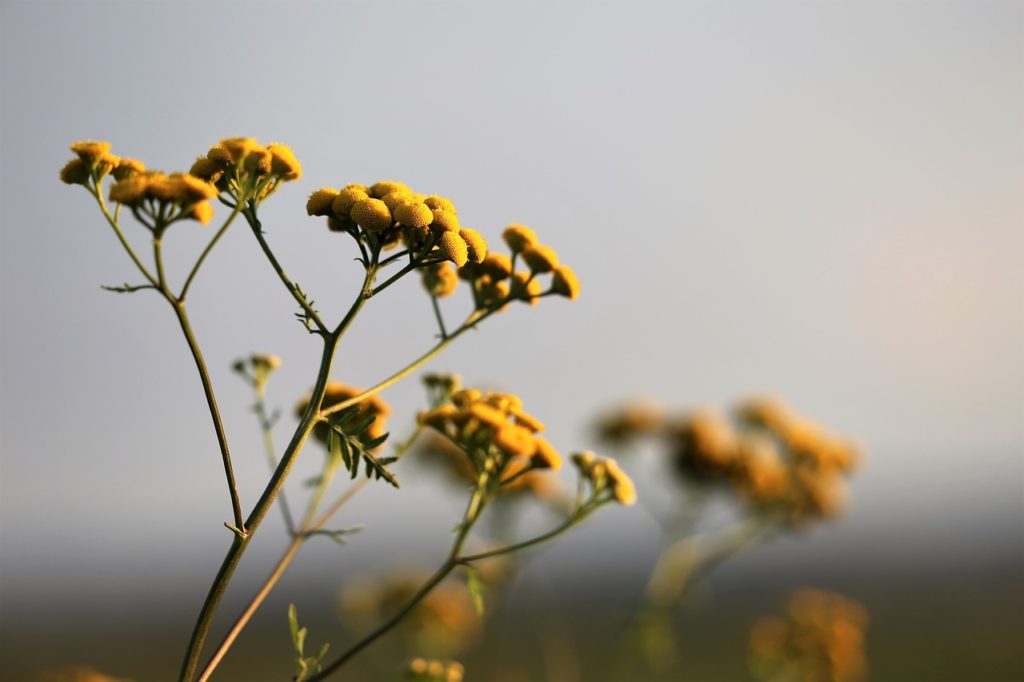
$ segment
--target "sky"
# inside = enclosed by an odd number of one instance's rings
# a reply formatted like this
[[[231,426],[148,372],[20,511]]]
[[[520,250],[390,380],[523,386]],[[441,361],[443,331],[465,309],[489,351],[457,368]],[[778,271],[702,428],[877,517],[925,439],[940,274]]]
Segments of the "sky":
[[[304,214],[305,197],[318,187],[391,178],[455,199],[462,221],[495,242],[507,223],[528,223],[578,272],[584,290],[579,300],[516,306],[445,352],[431,368],[461,373],[466,382],[518,392],[563,452],[597,446],[589,429],[596,412],[632,396],[649,396],[678,411],[768,392],[865,445],[867,465],[856,477],[848,519],[797,543],[808,558],[880,544],[908,563],[924,552],[983,557],[1022,549],[1013,531],[1024,517],[1024,134],[1024,7],[1019,2],[358,3],[0,2],[0,520],[2,591],[8,603],[89,585],[97,595],[147,588],[146,580],[210,576],[229,538],[221,523],[230,517],[216,446],[192,363],[168,306],[147,292],[117,296],[99,287],[138,279],[88,195],[56,178],[74,140],[100,139],[155,168],[184,169],[218,139],[241,134],[290,144],[305,167],[302,180],[284,187],[262,211],[269,242],[286,268],[330,317],[339,318],[361,278],[351,244]],[[270,401],[285,411],[277,440],[286,442],[293,404],[311,385],[319,355],[316,341],[292,320],[293,304],[241,224],[216,249],[190,295],[190,310],[220,397],[245,507],[255,503],[267,474],[247,387],[229,372],[232,360],[254,351],[276,353],[285,362],[271,382]],[[430,300],[410,278],[368,307],[344,342],[333,377],[362,385],[374,383],[433,344]],[[376,487],[351,508],[344,524],[367,523],[352,549],[426,551],[458,514],[458,501],[437,481],[410,468],[402,494]],[[608,510],[602,527],[581,530],[580,550],[598,548],[611,532],[651,548],[654,531],[639,511]],[[183,224],[166,238],[170,277],[180,280],[211,229]],[[405,433],[424,397],[412,380],[384,394],[396,407],[394,433]],[[293,480],[313,474],[319,455],[309,450]],[[469,311],[466,297],[445,301],[450,320]],[[269,539],[253,555],[270,557],[277,545]]]

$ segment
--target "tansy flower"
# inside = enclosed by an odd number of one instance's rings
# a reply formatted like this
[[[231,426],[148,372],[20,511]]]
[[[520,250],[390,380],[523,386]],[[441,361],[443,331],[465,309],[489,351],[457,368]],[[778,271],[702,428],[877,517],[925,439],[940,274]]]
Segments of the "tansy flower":
[[[459,235],[467,245],[467,252],[468,260],[477,263],[482,263],[487,255],[487,242],[480,233],[475,230],[468,228],[464,228],[459,231]]]
[[[456,290],[458,283],[458,277],[455,271],[448,262],[443,262],[423,269],[422,275],[424,287],[432,294],[437,297],[442,298],[451,295]]]
[[[533,273],[544,273],[549,272],[558,267],[558,258],[556,252],[551,247],[543,245],[531,245],[524,248],[522,252],[522,257]]]
[[[506,423],[496,432],[493,444],[510,456],[531,457],[536,451],[537,445],[530,430],[521,426],[510,423]]]
[[[614,460],[610,459],[603,460],[608,483],[617,502],[627,506],[634,504],[637,498],[635,486],[633,482],[618,465]]]
[[[117,166],[112,172],[113,177],[117,180],[122,180],[126,178],[146,171],[145,165],[140,161],[133,159],[122,157]]]
[[[568,266],[563,264],[556,267],[553,273],[551,285],[551,289],[553,293],[566,297],[570,300],[574,300],[578,297],[580,290],[580,284],[574,271]]]
[[[368,194],[364,190],[357,187],[349,186],[339,191],[337,196],[333,199],[331,209],[336,216],[349,219],[352,209],[358,202],[369,198]]]
[[[374,198],[381,199],[388,194],[395,191],[402,191],[406,193],[411,193],[411,189],[403,183],[396,181],[380,181],[370,186],[367,193]]]
[[[491,252],[487,254],[483,261],[480,264],[480,272],[490,277],[494,280],[501,280],[510,277],[512,273],[512,266],[511,259],[504,254]]]
[[[74,158],[66,163],[60,172],[60,179],[67,184],[78,184],[85,185],[89,177],[89,171],[85,163],[81,158]]]
[[[392,225],[392,214],[382,200],[372,198],[359,200],[353,207],[349,217],[366,230],[372,232],[383,231]]]
[[[412,193],[406,190],[397,190],[389,193],[381,199],[393,214],[401,204],[412,199]]]
[[[536,233],[526,225],[512,224],[503,232],[503,239],[512,252],[516,253],[521,251],[527,247],[536,244],[538,241]]]
[[[445,259],[452,261],[458,267],[465,265],[468,259],[468,247],[466,241],[458,234],[446,231],[441,236],[438,246]]]
[[[301,164],[296,158],[292,150],[289,146],[279,143],[272,143],[267,146],[267,150],[272,154],[272,160],[271,169],[274,174],[279,176],[282,181],[293,181],[299,179],[302,174],[302,169]]]
[[[198,202],[194,205],[189,213],[189,217],[197,221],[202,225],[207,225],[211,221],[214,214],[214,207],[206,200]]]
[[[432,209],[432,221],[431,226],[437,231],[447,231],[458,232],[460,229],[460,222],[455,212],[442,209]]]
[[[531,459],[533,465],[539,468],[555,470],[561,469],[562,457],[552,445],[545,439],[541,437],[534,436],[535,451]]]
[[[449,199],[436,195],[432,195],[424,198],[424,203],[433,210],[438,210],[447,211],[453,213],[457,213],[454,204]]]
[[[307,201],[306,209],[309,216],[327,216],[331,213],[333,201],[340,195],[339,190],[327,187],[322,187],[311,194]]]
[[[543,292],[540,283],[528,273],[522,272],[515,272],[512,277],[510,289],[512,297],[528,302],[531,306],[538,304],[538,296]]]
[[[411,201],[406,201],[399,204],[394,213],[395,220],[403,225],[415,228],[421,228],[429,226],[433,220],[433,214],[430,208],[423,203]]]
[[[103,155],[110,152],[111,146],[110,142],[100,141],[79,141],[71,144],[71,151],[79,156],[84,163],[90,166],[100,159]]]

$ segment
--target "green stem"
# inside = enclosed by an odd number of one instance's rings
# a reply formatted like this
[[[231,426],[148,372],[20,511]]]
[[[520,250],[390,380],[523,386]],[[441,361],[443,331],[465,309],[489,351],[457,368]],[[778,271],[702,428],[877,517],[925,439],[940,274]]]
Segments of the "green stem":
[[[172,306],[194,359],[201,381],[211,417],[213,422],[221,454],[233,512],[235,526],[244,532],[243,517],[225,431],[207,367],[191,326],[189,318],[184,305],[179,301],[172,301]]]
[[[499,308],[495,307],[486,312],[474,311],[460,327],[439,342],[435,346],[401,370],[390,377],[360,394],[349,399],[333,405],[321,411],[320,415],[321,419],[346,408],[359,403],[371,396],[392,386],[431,360],[459,336],[494,313]]]
[[[441,310],[439,305],[437,296],[431,294],[432,307],[439,327],[440,335],[442,340],[447,338],[447,334]]]
[[[240,212],[239,206],[240,200],[235,206],[233,210],[221,227],[203,250],[186,279],[180,294],[178,296],[178,300],[184,301],[191,285],[208,255],[228,229],[236,217]]]
[[[261,391],[257,391],[255,407],[264,443],[264,446],[271,472],[275,471],[278,464],[272,430],[273,425],[266,410],[265,397]],[[293,535],[296,529],[289,505],[286,498],[285,492],[282,488],[279,497],[279,503],[286,529],[289,535]]]
[[[298,288],[290,279],[271,250],[264,237],[261,224],[256,215],[255,206],[250,203],[250,207],[243,212],[261,248],[289,292],[306,314],[316,325],[321,334],[327,334],[327,328],[321,318]]]
[[[307,514],[300,530],[294,533],[290,543],[261,587],[238,617],[203,670],[197,682],[206,682],[259,608],[277,584],[303,545],[313,534],[318,532],[342,507],[369,483],[369,479],[361,479],[349,487],[316,521],[311,524],[312,512]],[[404,441],[396,446],[392,455],[399,460],[407,453],[423,430],[423,426],[418,423],[412,434]]]
[[[543,534],[529,540],[477,554],[465,556],[458,559],[459,564],[468,564],[480,560],[512,553],[537,545],[553,538],[570,529],[585,519],[590,511],[577,510],[577,512],[570,516],[567,520],[557,527]]]
[[[118,221],[115,217],[111,215],[108,208],[102,193],[101,187],[95,186],[89,188],[96,199],[106,219],[112,228],[123,247],[139,270],[143,275],[155,288],[159,288],[157,280],[143,264],[127,240],[119,226]]]

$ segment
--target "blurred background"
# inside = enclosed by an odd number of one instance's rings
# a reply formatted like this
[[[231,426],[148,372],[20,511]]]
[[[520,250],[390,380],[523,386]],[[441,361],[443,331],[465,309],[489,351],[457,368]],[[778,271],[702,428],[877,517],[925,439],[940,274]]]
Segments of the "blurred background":
[[[283,265],[332,319],[343,313],[361,278],[352,243],[305,215],[305,196],[319,187],[391,178],[455,199],[462,221],[495,242],[508,222],[528,223],[576,270],[584,288],[580,299],[513,307],[446,351],[430,368],[460,373],[467,383],[517,392],[563,452],[598,446],[592,427],[597,413],[632,396],[647,396],[677,411],[769,392],[864,446],[866,462],[853,478],[845,516],[728,562],[696,587],[679,615],[680,680],[747,680],[747,634],[758,615],[780,610],[791,588],[811,584],[856,598],[871,614],[867,645],[872,680],[1024,680],[1024,302],[1024,7],[1018,2],[399,2],[303,3],[0,2],[0,320],[0,618],[3,679],[26,680],[45,667],[83,663],[134,680],[172,680],[198,607],[230,541],[221,465],[193,364],[168,307],[147,292],[118,296],[99,287],[135,281],[131,266],[87,193],[56,178],[74,140],[99,139],[154,168],[183,169],[221,137],[246,134],[291,145],[305,170],[261,211],[268,238]],[[530,556],[478,649],[464,657],[471,680],[647,679],[587,664],[618,636],[659,551],[659,531],[642,505],[602,510],[594,520]],[[443,555],[464,499],[429,471],[400,463],[401,492],[376,483],[344,510],[337,523],[367,527],[346,546],[311,542],[222,668],[222,680],[287,679],[290,669],[285,608],[295,602],[316,643],[350,641],[336,614],[337,594],[353,577],[402,567],[431,570]],[[315,377],[319,344],[291,319],[294,306],[241,223],[220,244],[190,294],[191,315],[218,389],[245,508],[253,505],[268,475],[249,390],[229,369],[234,359],[258,350],[282,357],[268,400],[285,412],[275,435],[283,446],[294,425],[291,409]],[[345,341],[333,377],[370,386],[433,344],[434,315],[415,277],[369,305]],[[254,541],[221,612],[224,626],[267,572],[287,540],[276,511]],[[170,276],[179,282],[212,229],[187,224],[165,239]],[[386,391],[395,435],[407,433],[425,398],[413,379]],[[642,491],[672,488],[656,455],[623,459]],[[576,641],[578,661],[560,666],[546,655],[537,619]],[[394,651],[384,646],[346,679],[381,679]],[[304,451],[288,490],[318,470],[320,452]],[[444,303],[453,320],[471,307],[465,292]]]

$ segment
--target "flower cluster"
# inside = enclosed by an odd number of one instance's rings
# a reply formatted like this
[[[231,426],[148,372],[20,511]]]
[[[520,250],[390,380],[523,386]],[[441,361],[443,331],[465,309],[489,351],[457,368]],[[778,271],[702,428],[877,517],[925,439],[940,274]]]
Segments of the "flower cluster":
[[[863,606],[840,595],[815,589],[801,589],[789,599],[786,618],[764,618],[757,622],[751,634],[750,647],[751,668],[761,678],[767,680],[783,679],[804,682],[853,682],[864,678],[867,666],[864,650],[864,635],[868,621],[867,613]]]
[[[359,402],[359,419],[371,416],[376,417],[365,431],[359,435],[359,439],[365,443],[369,443],[382,437],[386,432],[386,421],[391,412],[391,407],[377,395],[373,395]],[[325,409],[360,395],[364,390],[354,386],[339,382],[328,382],[321,408]],[[331,426],[326,422],[321,421],[317,423],[313,430],[314,437],[325,445],[328,443]],[[307,394],[295,407],[295,413],[297,417],[301,417],[309,407],[311,394]]]
[[[241,376],[260,393],[262,393],[270,374],[281,365],[281,359],[277,356],[270,354],[252,354],[248,358],[238,359],[232,365],[232,369]]]
[[[289,146],[279,143],[274,143],[264,146],[255,139],[246,137],[225,138],[211,147],[205,156],[198,157],[190,169],[190,174],[212,183],[219,191],[231,194],[238,200],[251,200],[260,201],[275,191],[281,183],[299,179],[302,174],[302,167]]]
[[[408,675],[411,679],[429,682],[462,682],[465,674],[464,666],[456,661],[443,661],[436,659],[414,658],[408,665]]]
[[[633,482],[613,459],[599,457],[588,451],[572,455],[572,460],[580,474],[581,480],[586,481],[592,487],[592,497],[599,500],[604,499],[613,500],[627,506],[635,503],[637,498],[636,488]]]
[[[486,393],[473,389],[462,389],[452,394],[448,402],[419,415],[421,423],[437,431],[462,453],[466,477],[475,481],[485,476],[489,486],[493,491],[508,486],[534,470],[558,470],[563,458],[549,442],[537,434],[544,431],[544,424],[523,410],[522,401],[516,396],[504,393]]]
[[[628,406],[607,414],[598,424],[599,433],[607,440],[619,443],[644,435],[654,435],[669,451],[674,468],[685,481],[695,484],[725,486],[758,512],[780,514],[793,525],[818,518],[834,516],[841,509],[844,492],[844,477],[856,468],[860,455],[855,447],[807,418],[792,411],[777,399],[759,398],[738,405],[729,416],[710,410],[700,410],[678,417],[664,419],[650,406],[638,407]]]
[[[71,150],[78,156],[66,164],[59,175],[66,184],[80,184],[95,192],[99,191],[100,182],[109,174],[116,180],[110,191],[110,201],[131,207],[146,227],[161,230],[177,220],[191,219],[205,225],[213,218],[213,208],[209,201],[218,195],[218,190],[204,179],[191,174],[174,173],[169,175],[161,172],[147,170],[142,162],[110,153],[111,146],[109,142],[81,141],[71,145]]]
[[[509,301],[520,300],[535,305],[540,297],[547,295],[559,295],[575,301],[581,289],[576,273],[568,266],[560,263],[557,253],[549,246],[540,243],[535,232],[527,226],[514,224],[507,227],[501,236],[511,255],[493,252],[488,254],[482,261],[466,263],[459,268],[458,277],[471,284],[476,308],[482,310],[498,309],[502,311]],[[537,277],[550,274],[549,286],[546,290]],[[449,295],[456,288],[453,281],[444,292]],[[515,269],[520,258],[526,269]],[[450,274],[445,281],[453,280]],[[424,282],[430,290],[430,282]]]

